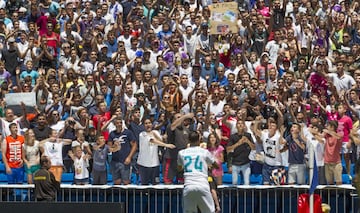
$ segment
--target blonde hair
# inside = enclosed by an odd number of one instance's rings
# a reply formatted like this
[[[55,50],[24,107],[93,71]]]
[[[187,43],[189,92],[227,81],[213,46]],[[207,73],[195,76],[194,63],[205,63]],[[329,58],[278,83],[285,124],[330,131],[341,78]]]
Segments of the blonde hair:
[[[34,143],[35,139],[32,140],[31,137],[30,139],[29,132],[34,130],[30,129],[27,129],[29,130],[26,130],[24,134],[25,144],[28,145],[32,145]],[[31,140],[33,141],[30,143],[29,143]]]

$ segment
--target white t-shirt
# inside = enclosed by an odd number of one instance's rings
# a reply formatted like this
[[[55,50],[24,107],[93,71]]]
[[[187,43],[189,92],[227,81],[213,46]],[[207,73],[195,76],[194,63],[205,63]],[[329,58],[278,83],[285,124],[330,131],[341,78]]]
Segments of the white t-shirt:
[[[180,84],[179,89],[182,95],[182,100],[184,101],[188,101],[188,97],[190,93],[193,89],[193,87],[188,86],[185,88],[181,85]]]
[[[22,135],[21,132],[20,123],[21,117],[17,117],[19,118],[16,118],[11,122],[6,121],[5,119],[1,118],[2,134],[5,137],[10,135],[11,133],[9,127],[10,124],[12,123],[16,123],[18,128],[18,133],[16,134]]]
[[[62,153],[63,143],[61,142],[53,142],[48,141],[43,144],[44,151],[44,155],[49,157],[51,160],[51,166],[63,166],[63,160]]]
[[[223,101],[219,101],[219,103],[215,105],[212,101],[210,104],[210,112],[215,113],[213,114],[218,115],[222,113],[223,111],[223,110],[225,103]]]
[[[75,161],[74,162],[74,167],[75,173],[74,178],[77,179],[82,179],[89,178],[89,172],[87,168],[88,166],[89,168],[89,160],[87,159],[83,159],[83,158],[85,155],[83,152],[82,155],[80,159],[76,157]]]
[[[230,73],[234,74],[237,79],[238,75],[238,74],[240,70],[241,69],[237,66],[238,67],[234,67],[236,68],[232,70],[231,68],[230,70],[230,68],[225,71],[225,75],[228,79],[228,77]],[[252,74],[251,77],[254,77],[254,74]],[[248,70],[250,70],[249,68]]]
[[[151,142],[150,143],[151,138],[146,131],[144,131],[139,134],[139,153],[137,163],[142,166],[147,167],[155,167],[160,165],[160,163],[158,153],[158,145]],[[152,130],[153,134],[156,134],[160,139],[161,137],[158,131],[154,130]]]
[[[186,75],[187,75],[188,79],[191,79],[192,77],[192,67],[190,67],[186,68],[186,69],[181,66],[179,68],[179,76]]]
[[[349,75],[345,74],[341,77],[339,77],[337,73],[330,73],[328,74],[330,78],[333,82],[335,87],[336,87],[337,91],[348,90],[352,88],[352,86],[356,84],[355,80]]]
[[[26,41],[23,43],[20,42],[18,43],[17,44],[19,50],[22,54],[25,53],[25,52],[28,48],[29,47],[29,43]],[[27,51],[25,56],[24,59],[24,63],[25,65],[27,61],[32,60],[31,53],[32,50],[31,49]]]
[[[267,130],[263,130],[261,134],[261,140],[263,144],[263,147],[265,155],[265,163],[271,166],[281,166],[282,164],[282,158],[280,152],[281,147],[280,142],[281,135],[280,134],[278,131],[271,137],[269,137],[269,131]]]
[[[94,63],[92,63],[88,61],[83,61],[81,65],[84,70],[85,73],[83,74],[91,74],[96,71],[97,71],[97,67],[98,63],[97,61]]]
[[[279,44],[274,40],[273,40],[271,41],[270,41],[266,44],[265,49],[266,50],[269,52],[269,56],[270,62],[271,64],[276,65],[277,57],[278,57],[278,53],[281,47],[282,48],[287,49],[287,45],[285,43]]]
[[[126,107],[134,107],[136,105],[137,101],[138,100],[134,97],[136,96],[132,96],[130,97],[126,94],[124,94],[124,101],[126,105]]]
[[[196,44],[197,40],[197,37],[194,35],[190,36],[190,38],[188,38],[184,33],[183,37],[184,43],[184,51],[190,55],[192,59],[194,57],[195,57],[197,42]]]
[[[50,126],[50,128],[58,132],[59,132],[63,129],[65,125],[65,121],[59,121],[55,124]]]
[[[131,41],[130,41],[132,36],[130,36],[127,38],[124,37],[124,35],[122,35],[117,38],[118,43],[119,41],[123,41],[124,42],[124,46],[126,49],[130,49],[131,47]]]
[[[74,37],[75,41],[75,42],[79,43],[83,40],[79,33],[75,32],[76,31],[71,31],[70,34]],[[60,41],[63,43],[67,41],[69,39],[66,32],[64,31],[65,32],[61,32],[60,35]]]

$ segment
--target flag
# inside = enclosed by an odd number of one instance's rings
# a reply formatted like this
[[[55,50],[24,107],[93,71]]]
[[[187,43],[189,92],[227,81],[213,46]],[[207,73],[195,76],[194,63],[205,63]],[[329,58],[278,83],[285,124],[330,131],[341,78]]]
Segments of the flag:
[[[309,193],[312,194],[314,193],[316,188],[319,184],[318,177],[318,170],[316,160],[316,156],[314,153],[313,164],[313,175],[312,180],[310,186]]]

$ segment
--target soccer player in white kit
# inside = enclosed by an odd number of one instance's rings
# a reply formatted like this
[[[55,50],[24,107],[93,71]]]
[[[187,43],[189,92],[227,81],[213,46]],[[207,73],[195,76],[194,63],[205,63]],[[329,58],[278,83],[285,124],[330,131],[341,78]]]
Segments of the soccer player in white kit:
[[[199,147],[200,143],[200,137],[199,133],[195,132],[191,132],[189,135],[189,139],[190,147],[183,150],[179,151],[178,158],[178,165],[184,168],[184,179],[185,177],[183,196],[183,212],[188,213],[197,213],[199,208],[202,213],[211,213],[215,212],[214,202],[211,194],[210,187],[208,181],[208,165],[212,165],[213,167],[218,168],[214,158],[209,151],[203,148]]]

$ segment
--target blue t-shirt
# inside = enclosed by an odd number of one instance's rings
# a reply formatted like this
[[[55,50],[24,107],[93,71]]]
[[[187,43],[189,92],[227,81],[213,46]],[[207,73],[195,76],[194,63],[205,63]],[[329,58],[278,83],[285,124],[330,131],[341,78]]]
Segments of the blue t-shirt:
[[[143,124],[136,124],[135,122],[131,121],[128,126],[128,128],[134,135],[135,139],[138,145],[139,141],[139,134],[144,131],[145,131],[145,128]]]
[[[35,86],[36,82],[36,80],[39,76],[39,73],[37,71],[33,70],[29,71],[26,70],[24,71],[20,74],[20,79],[23,79],[28,76],[31,76],[32,80],[32,86]]]
[[[131,149],[131,142],[135,142],[136,140],[133,133],[129,130],[128,129],[124,129],[121,133],[116,132],[116,130],[111,132],[109,136],[108,141],[115,142],[119,140],[120,142],[121,148],[119,151],[115,152],[113,152],[112,157],[112,161],[124,163],[125,160],[130,153]]]
[[[294,140],[291,134],[286,139],[287,144],[289,153],[288,156],[288,163],[291,164],[302,164],[306,161],[304,161],[305,150],[301,149],[301,148]],[[301,144],[305,144],[305,142],[300,138],[298,138],[298,140]]]

